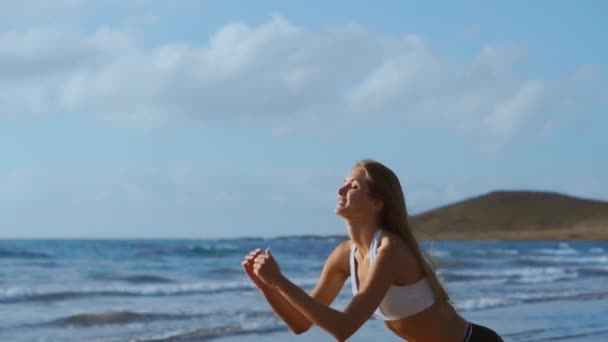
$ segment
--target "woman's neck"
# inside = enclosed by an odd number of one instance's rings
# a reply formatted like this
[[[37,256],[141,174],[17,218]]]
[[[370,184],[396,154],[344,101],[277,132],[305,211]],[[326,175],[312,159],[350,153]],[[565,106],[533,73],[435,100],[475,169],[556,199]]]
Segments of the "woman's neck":
[[[367,257],[373,236],[377,229],[379,229],[379,225],[376,219],[371,220],[359,219],[360,220],[352,219],[346,219],[346,224],[348,232],[350,239],[354,242],[357,247],[357,250],[362,257]]]

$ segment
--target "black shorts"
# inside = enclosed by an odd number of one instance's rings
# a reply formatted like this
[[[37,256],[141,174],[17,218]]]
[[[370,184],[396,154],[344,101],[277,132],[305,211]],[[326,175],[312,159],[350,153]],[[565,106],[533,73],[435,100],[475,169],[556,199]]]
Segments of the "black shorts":
[[[464,337],[463,342],[503,342],[503,339],[494,331],[484,326],[478,325],[473,323],[469,323]]]

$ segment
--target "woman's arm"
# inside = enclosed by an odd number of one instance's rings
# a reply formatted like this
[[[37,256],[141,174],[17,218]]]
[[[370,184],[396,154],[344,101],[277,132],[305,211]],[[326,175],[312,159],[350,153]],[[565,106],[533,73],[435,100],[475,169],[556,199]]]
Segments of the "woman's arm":
[[[366,280],[362,283],[358,292],[343,312],[338,311],[315,300],[281,274],[276,262],[269,252],[266,256],[260,255],[255,259],[254,271],[262,280],[282,294],[292,305],[300,311],[311,321],[330,333],[340,341],[344,341],[357,331],[369,318],[377,308],[394,280],[395,268],[395,263],[390,260],[394,257],[393,246],[389,243],[385,243],[378,248],[376,260]]]
[[[287,325],[294,333],[298,335],[308,330],[312,324],[312,322],[296,308],[279,292],[266,285],[258,287],[260,291],[274,311]]]
[[[250,252],[245,258],[242,263],[243,268],[250,279],[260,291],[276,314],[280,317],[295,334],[300,334],[310,328],[311,323],[306,316],[302,315],[298,310],[277,291],[273,289],[261,280],[253,271],[253,261],[261,252],[259,248]]]
[[[285,322],[294,333],[300,334],[308,330],[313,323],[303,314],[288,300],[278,291],[265,283],[253,272],[253,259],[260,254],[260,250],[255,250],[248,255],[243,263],[243,267],[250,278],[258,288],[277,315]],[[349,262],[344,258],[348,256],[345,252],[348,248],[347,244],[343,242],[335,248],[328,258],[321,274],[319,281],[311,293],[311,297],[325,305],[330,305],[337,296],[342,288],[348,276],[343,267],[344,262]]]

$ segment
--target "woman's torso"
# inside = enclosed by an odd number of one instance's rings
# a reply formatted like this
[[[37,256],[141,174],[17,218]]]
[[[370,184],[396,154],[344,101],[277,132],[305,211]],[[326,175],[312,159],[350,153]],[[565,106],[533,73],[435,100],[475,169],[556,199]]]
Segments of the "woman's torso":
[[[385,320],[385,325],[396,334],[411,341],[425,341],[460,342],[465,334],[467,323],[463,318],[459,316],[451,304],[446,301],[429,303],[417,311],[413,308],[404,308],[404,313],[414,309],[415,313],[392,320]],[[400,251],[395,259],[397,269],[403,269],[405,272],[397,272],[391,289],[393,297],[400,292],[404,295],[408,295],[407,291],[411,290],[420,291],[419,282],[425,278],[421,267],[416,262],[412,262],[413,254],[403,244],[403,248],[399,248]],[[354,271],[355,275],[351,274],[351,281],[361,284],[366,278],[373,263],[373,258],[363,258],[357,253],[348,257],[355,257],[355,265],[350,264],[349,273],[351,267],[355,267]],[[391,238],[401,239],[397,236],[393,235]],[[391,234],[383,231],[382,235]],[[355,284],[353,291],[357,290]],[[411,279],[417,279],[414,283]],[[372,247],[369,252],[372,253]],[[421,295],[425,295],[424,291]]]

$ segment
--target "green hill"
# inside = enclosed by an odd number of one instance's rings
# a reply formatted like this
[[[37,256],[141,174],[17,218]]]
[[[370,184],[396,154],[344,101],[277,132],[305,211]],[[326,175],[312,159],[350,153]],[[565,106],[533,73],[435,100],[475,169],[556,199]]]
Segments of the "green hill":
[[[578,198],[555,193],[522,191],[496,191],[425,212],[411,217],[412,228],[421,238],[444,239],[572,239],[608,240],[608,202]]]

